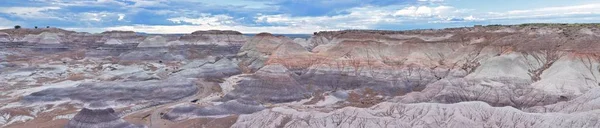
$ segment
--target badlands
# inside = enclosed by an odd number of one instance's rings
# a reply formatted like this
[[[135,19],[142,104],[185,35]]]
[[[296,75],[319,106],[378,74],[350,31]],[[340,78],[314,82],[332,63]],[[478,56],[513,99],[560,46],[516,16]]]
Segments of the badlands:
[[[147,127],[152,128],[180,128],[197,127],[220,128],[232,127],[239,128],[352,128],[379,127],[386,128],[409,127],[455,128],[508,127],[527,128],[600,127],[600,24],[524,24],[520,25],[497,25],[457,28],[398,31],[354,30],[316,32],[308,38],[293,38],[265,33],[248,36],[236,31],[209,30],[180,35],[140,34],[132,31],[110,31],[94,34],[52,28],[38,29],[0,29],[0,127],[13,128],[127,128]]]

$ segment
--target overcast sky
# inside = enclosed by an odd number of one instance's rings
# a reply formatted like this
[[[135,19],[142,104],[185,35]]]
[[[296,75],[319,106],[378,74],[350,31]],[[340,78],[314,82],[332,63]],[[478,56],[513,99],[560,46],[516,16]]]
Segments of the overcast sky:
[[[130,30],[151,33],[189,33],[197,30],[220,29],[235,30],[247,33],[269,32],[286,34],[301,33],[309,33],[326,30],[361,29],[397,30],[439,28],[472,26],[478,24],[513,24],[542,22],[547,23],[581,23],[600,22],[600,0],[0,0],[0,28],[11,28],[15,25],[31,28],[35,26],[43,27],[48,26],[95,33],[110,30]]]

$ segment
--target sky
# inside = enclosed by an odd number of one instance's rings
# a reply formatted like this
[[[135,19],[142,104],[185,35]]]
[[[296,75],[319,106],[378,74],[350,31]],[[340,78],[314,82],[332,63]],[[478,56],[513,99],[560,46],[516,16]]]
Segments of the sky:
[[[17,25],[27,28],[51,26],[71,30],[95,33],[111,30],[129,30],[138,32],[172,34],[190,33],[197,30],[209,30],[214,29],[239,31],[245,33],[252,33],[267,32],[285,34],[310,34],[317,31],[356,29],[394,30],[431,29],[496,24],[549,23],[587,23],[600,22],[600,0],[0,0],[0,28],[12,28]]]

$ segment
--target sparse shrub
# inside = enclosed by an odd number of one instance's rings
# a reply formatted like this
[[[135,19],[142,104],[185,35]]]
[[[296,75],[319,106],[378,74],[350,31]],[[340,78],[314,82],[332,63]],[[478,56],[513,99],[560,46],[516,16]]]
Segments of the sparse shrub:
[[[15,27],[14,25],[14,29],[21,29],[21,26],[20,25],[16,25]]]

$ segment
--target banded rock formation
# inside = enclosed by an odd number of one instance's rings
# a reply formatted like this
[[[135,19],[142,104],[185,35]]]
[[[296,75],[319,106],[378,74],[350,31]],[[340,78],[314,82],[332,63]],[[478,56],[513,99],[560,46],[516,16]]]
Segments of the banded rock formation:
[[[61,44],[40,44],[35,37],[34,43],[12,42],[2,42],[0,58],[8,60],[0,63],[0,102],[8,105],[0,107],[0,113],[11,117],[0,121],[2,126],[11,127],[32,122],[60,122],[80,108],[91,108],[82,104],[102,102],[117,110],[123,110],[121,114],[125,120],[153,127],[199,127],[207,121],[233,127],[473,127],[598,127],[597,102],[599,85],[600,61],[598,54],[599,26],[595,24],[527,24],[504,26],[482,26],[433,30],[387,31],[363,30],[352,30],[317,32],[309,39],[293,39],[287,37],[261,33],[249,39],[238,32],[226,31],[200,31],[184,35],[150,35],[116,31],[99,34],[80,33],[55,30]],[[27,30],[4,31],[4,38],[21,40],[28,35],[40,35],[53,32],[48,29],[24,34]],[[42,48],[59,45],[52,50]]]

